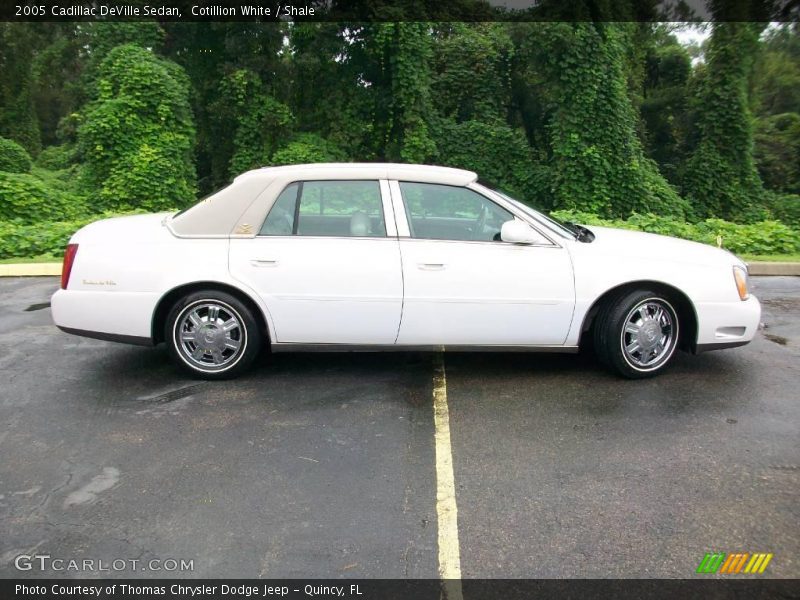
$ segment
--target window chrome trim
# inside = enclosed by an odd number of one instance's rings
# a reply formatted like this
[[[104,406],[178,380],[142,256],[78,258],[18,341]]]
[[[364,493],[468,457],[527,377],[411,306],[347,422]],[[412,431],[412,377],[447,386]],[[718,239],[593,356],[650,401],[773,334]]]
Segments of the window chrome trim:
[[[550,243],[544,244],[522,243],[508,242],[500,240],[464,240],[444,239],[426,238],[402,237],[398,239],[403,242],[429,242],[446,243],[469,244],[483,244],[495,247],[541,248],[548,249],[561,249],[560,245]]]
[[[386,236],[375,237],[371,236],[333,236],[289,235],[256,235],[256,236],[226,236],[226,240],[229,237],[232,239],[271,239],[282,240],[293,239],[302,240],[306,239],[313,240],[362,240],[383,241],[398,242],[397,236],[390,237]]]
[[[405,206],[399,184],[398,180],[388,180],[393,208],[393,213],[396,223],[397,234],[399,238],[411,238],[410,229],[405,210]]]

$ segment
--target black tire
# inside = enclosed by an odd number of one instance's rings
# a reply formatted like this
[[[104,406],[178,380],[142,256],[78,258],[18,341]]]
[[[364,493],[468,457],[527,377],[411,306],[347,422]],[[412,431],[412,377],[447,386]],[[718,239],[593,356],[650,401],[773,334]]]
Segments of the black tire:
[[[680,340],[680,321],[672,301],[662,293],[646,290],[634,290],[619,294],[609,299],[598,313],[593,330],[593,340],[596,354],[600,362],[626,378],[639,379],[653,376],[663,371],[671,362]]]
[[[238,376],[249,368],[261,350],[264,337],[251,310],[233,295],[221,291],[209,290],[191,293],[177,301],[169,312],[165,325],[164,337],[171,359],[184,370],[196,378],[212,380],[230,379]]]

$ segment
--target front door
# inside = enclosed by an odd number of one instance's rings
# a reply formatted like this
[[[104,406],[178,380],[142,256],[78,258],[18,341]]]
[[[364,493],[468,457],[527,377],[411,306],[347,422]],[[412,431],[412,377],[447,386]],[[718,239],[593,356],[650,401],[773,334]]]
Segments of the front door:
[[[405,290],[403,314],[397,344],[499,345],[563,345],[570,327],[574,305],[574,285],[571,261],[567,250],[543,238],[539,245],[521,245],[502,242],[499,238],[501,223],[514,218],[512,214],[491,200],[468,188],[420,183],[399,182],[391,187],[400,193],[403,209],[395,211],[399,220],[405,215],[409,236],[400,238]]]
[[[378,181],[336,181],[295,181],[278,196],[257,237],[250,239],[232,239],[230,247],[230,269],[233,276],[257,291],[262,297],[273,320],[276,342],[285,343],[393,344],[396,337],[401,315],[403,286],[398,242],[395,235],[388,236],[384,205],[389,202]]]

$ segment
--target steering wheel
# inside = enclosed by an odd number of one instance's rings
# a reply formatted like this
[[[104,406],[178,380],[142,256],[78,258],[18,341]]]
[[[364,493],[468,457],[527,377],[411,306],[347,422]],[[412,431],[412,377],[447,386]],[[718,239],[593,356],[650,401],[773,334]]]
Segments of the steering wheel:
[[[482,238],[486,221],[487,221],[488,211],[487,207],[483,205],[479,216],[475,222],[473,228],[472,241],[480,240]]]

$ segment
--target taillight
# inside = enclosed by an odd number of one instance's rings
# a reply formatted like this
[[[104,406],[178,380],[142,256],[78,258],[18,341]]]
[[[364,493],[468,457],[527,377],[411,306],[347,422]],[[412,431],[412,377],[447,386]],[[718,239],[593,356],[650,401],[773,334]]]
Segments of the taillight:
[[[62,268],[61,283],[61,289],[67,289],[74,261],[78,248],[78,244],[68,244],[65,251]]]

